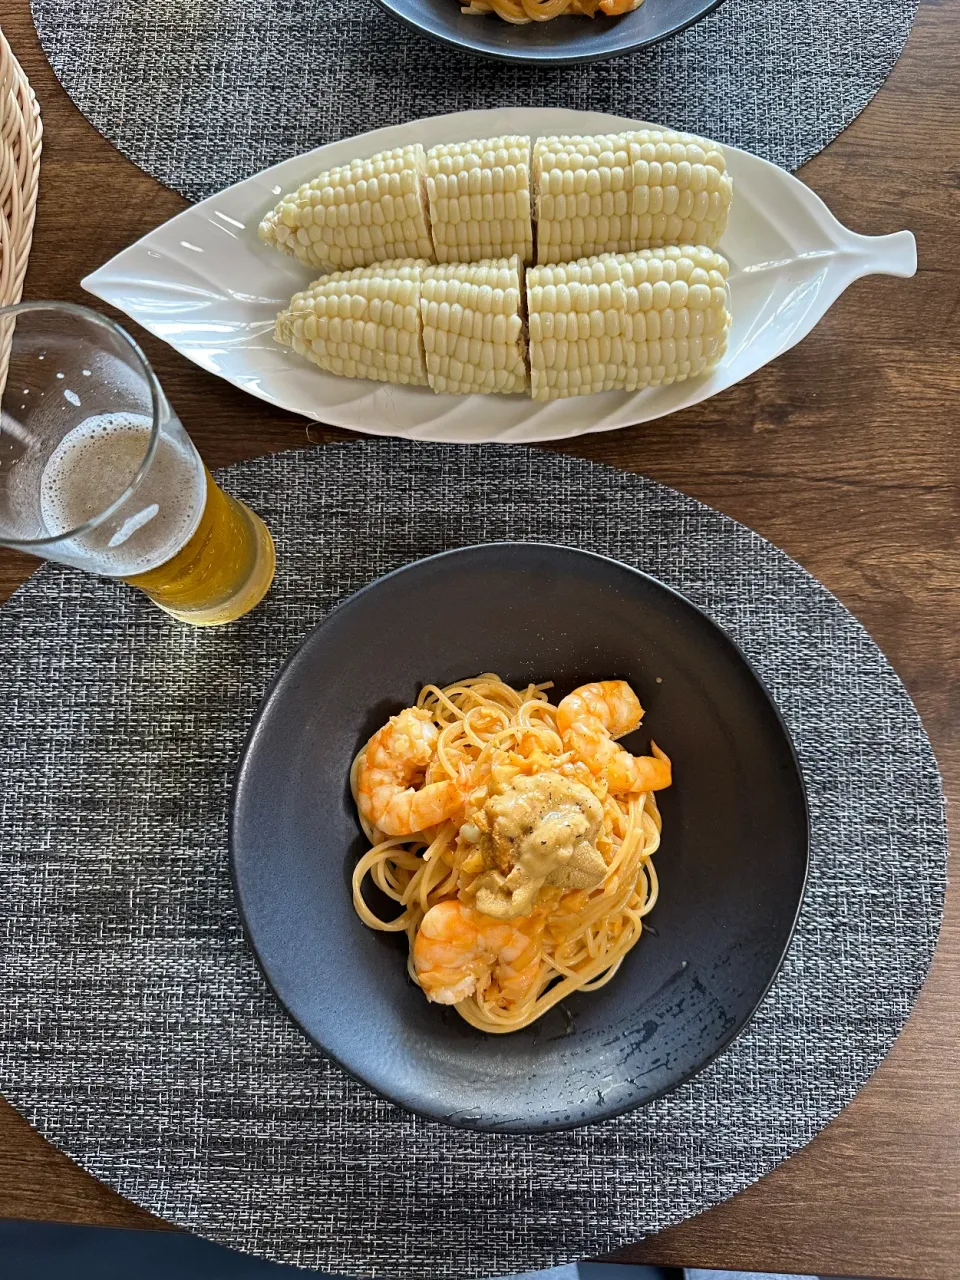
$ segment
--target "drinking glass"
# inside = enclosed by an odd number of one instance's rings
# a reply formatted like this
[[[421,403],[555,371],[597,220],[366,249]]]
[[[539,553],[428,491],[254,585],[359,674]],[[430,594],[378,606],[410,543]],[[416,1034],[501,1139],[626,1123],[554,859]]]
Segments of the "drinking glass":
[[[38,302],[0,309],[0,543],[131,584],[177,619],[195,625],[220,625],[237,619],[260,602],[272,582],[275,565],[274,543],[264,523],[247,506],[219,489],[170,406],[140,347],[118,325],[88,308],[61,302]]]

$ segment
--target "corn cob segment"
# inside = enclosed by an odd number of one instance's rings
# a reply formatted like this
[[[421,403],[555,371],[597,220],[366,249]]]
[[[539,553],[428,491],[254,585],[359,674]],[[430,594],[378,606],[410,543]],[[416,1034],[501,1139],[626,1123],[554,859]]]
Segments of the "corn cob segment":
[[[532,267],[526,274],[532,396],[545,401],[614,389],[630,391],[680,381],[706,372],[717,363],[725,351],[731,320],[727,305],[728,264],[720,254],[702,245],[648,250],[625,255],[602,255],[562,265]]]
[[[429,264],[423,259],[408,259],[327,275],[293,298],[288,308],[279,314],[275,327],[275,339],[328,372],[342,376],[405,384],[427,384],[421,336],[420,301],[422,275]]]
[[[625,135],[600,135],[591,137],[553,137],[537,139],[534,149],[533,166],[537,208],[537,262],[541,264],[561,263],[605,253],[625,253],[635,248],[636,233],[633,206],[633,176],[630,144]]]
[[[658,130],[642,130],[625,135],[630,147],[635,250],[667,245],[694,244],[715,248],[726,228],[734,186],[720,145],[691,134]]]
[[[420,292],[427,379],[435,392],[449,394],[498,393],[523,393],[529,385],[523,329],[523,266],[518,254],[508,260],[426,267]]]
[[[643,130],[617,135],[539,138],[534,147],[534,189],[537,194],[537,263],[544,264],[562,263],[610,252],[621,253],[673,244],[701,244],[715,248],[726,228],[734,188],[720,145],[694,135],[664,130]]]
[[[381,153],[325,172],[280,200],[259,225],[259,237],[266,243],[320,270],[346,270],[383,261],[416,258],[435,260],[428,222],[424,188],[426,160],[422,145],[418,144]]]
[[[474,262],[518,255],[522,262],[531,263],[533,246],[530,185],[530,137],[508,136],[433,147],[426,153],[426,185],[435,255],[438,262]]]

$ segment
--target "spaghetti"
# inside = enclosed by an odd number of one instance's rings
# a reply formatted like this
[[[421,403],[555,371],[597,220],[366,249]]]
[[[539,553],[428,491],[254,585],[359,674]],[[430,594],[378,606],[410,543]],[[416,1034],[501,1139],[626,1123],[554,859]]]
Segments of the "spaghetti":
[[[461,5],[462,12],[470,15],[494,12],[503,20],[516,25],[548,21],[563,15],[578,15],[592,18],[598,16],[616,16],[630,12],[639,7],[643,0],[471,0],[471,4]]]
[[[442,688],[427,684],[413,708],[392,719],[358,754],[351,769],[351,786],[370,849],[360,858],[353,875],[353,903],[360,918],[372,929],[407,933],[409,974],[430,999],[453,1003],[464,1020],[486,1032],[507,1033],[529,1025],[575,991],[594,991],[609,982],[641,935],[643,919],[657,902],[658,882],[652,859],[660,843],[661,817],[652,790],[671,784],[670,761],[654,744],[652,757],[631,757],[612,740],[635,727],[643,713],[631,689],[621,681],[585,686],[554,707],[542,683],[517,691],[489,673]],[[380,919],[361,892],[366,877],[400,908],[394,919]],[[425,830],[387,834],[411,821],[414,802],[420,815],[452,812]],[[614,794],[610,783],[646,787]],[[628,702],[612,700],[625,690]]]

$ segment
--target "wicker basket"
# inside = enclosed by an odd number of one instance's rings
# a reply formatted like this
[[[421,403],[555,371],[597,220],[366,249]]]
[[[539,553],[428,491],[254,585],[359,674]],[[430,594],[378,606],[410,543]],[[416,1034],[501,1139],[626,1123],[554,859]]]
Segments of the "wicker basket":
[[[38,188],[42,129],[39,107],[29,81],[13,54],[4,34],[0,29],[0,306],[17,302],[20,298],[31,245]]]

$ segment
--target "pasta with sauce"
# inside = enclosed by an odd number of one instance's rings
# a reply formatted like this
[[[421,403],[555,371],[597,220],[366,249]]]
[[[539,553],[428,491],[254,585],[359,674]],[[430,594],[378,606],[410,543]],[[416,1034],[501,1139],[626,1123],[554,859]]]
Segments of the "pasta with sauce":
[[[489,673],[445,687],[426,685],[415,706],[401,711],[369,739],[352,764],[351,787],[370,847],[353,873],[353,901],[360,918],[373,929],[407,933],[409,974],[430,1001],[453,1005],[466,1021],[486,1032],[503,1033],[526,1027],[574,991],[594,991],[609,981],[642,933],[643,919],[656,903],[658,884],[652,858],[660,843],[661,817],[653,793],[672,784],[671,761],[654,743],[649,756],[633,757],[616,740],[638,727],[644,713],[630,685],[618,680],[584,685],[553,706],[544,683],[516,690]],[[394,919],[380,919],[363,897],[366,877],[400,908]]]
[[[464,14],[484,14],[492,12],[507,22],[518,25],[548,21],[566,14],[590,17],[620,15],[633,11],[642,4],[644,0],[471,0],[470,4],[460,6]]]

